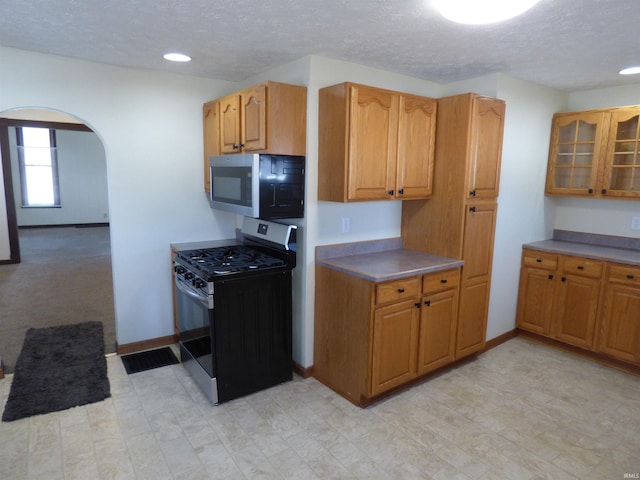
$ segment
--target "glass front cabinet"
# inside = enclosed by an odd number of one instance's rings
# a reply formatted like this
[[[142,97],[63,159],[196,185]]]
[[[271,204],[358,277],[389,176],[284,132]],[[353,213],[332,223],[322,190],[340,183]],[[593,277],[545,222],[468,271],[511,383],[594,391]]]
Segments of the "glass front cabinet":
[[[552,195],[571,195],[578,196],[640,198],[640,167],[639,128],[640,106],[581,112],[561,113],[554,115],[552,127],[546,189],[546,193]]]

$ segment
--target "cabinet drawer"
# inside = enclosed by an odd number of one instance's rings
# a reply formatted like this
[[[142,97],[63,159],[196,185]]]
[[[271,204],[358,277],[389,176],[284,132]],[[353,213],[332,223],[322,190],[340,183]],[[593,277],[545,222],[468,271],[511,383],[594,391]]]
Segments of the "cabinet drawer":
[[[454,269],[428,274],[423,276],[423,288],[422,290],[423,294],[433,293],[455,288],[459,285],[460,275],[459,269]]]
[[[410,277],[376,285],[375,292],[375,303],[379,304],[406,299],[418,296],[420,291],[420,277]]]
[[[601,277],[603,269],[603,262],[584,258],[572,257],[566,257],[563,261],[563,273],[570,274],[574,274],[584,276],[597,278]]]
[[[558,259],[557,255],[534,251],[525,251],[523,254],[523,264],[526,266],[554,270],[556,269],[558,263]]]
[[[608,277],[608,281],[613,282],[620,283],[624,283],[629,285],[633,285],[640,286],[640,267],[625,266],[621,265],[611,264],[609,270]]]

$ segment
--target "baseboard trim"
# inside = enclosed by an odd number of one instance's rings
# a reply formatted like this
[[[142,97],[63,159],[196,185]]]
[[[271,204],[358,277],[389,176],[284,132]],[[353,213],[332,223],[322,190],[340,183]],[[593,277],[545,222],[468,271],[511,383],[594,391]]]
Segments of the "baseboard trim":
[[[485,352],[494,348],[518,336],[518,329],[514,329],[512,330],[492,339],[487,341],[484,348],[481,352]]]
[[[293,372],[305,379],[311,377],[313,374],[313,366],[307,367],[303,367],[299,364],[294,361],[293,364]]]
[[[116,351],[118,355],[123,355],[166,346],[177,343],[178,339],[176,335],[171,335],[167,336],[152,339],[120,345],[116,344]]]
[[[613,358],[598,352],[594,352],[577,347],[527,331],[521,329],[517,329],[517,335],[548,346],[594,361],[609,367],[613,368],[635,375],[640,376],[640,366],[635,365],[624,361]]]

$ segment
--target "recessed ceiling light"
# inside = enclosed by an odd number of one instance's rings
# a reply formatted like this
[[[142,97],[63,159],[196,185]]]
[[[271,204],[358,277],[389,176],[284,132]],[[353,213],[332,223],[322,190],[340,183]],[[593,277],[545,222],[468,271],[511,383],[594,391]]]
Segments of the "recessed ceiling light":
[[[523,13],[540,0],[432,0],[433,6],[446,18],[457,23],[470,24],[486,24],[498,22],[514,17]]]
[[[640,74],[640,66],[634,66],[636,67],[631,67],[623,69],[619,71],[619,74],[623,75],[627,75]]]
[[[175,62],[187,62],[191,61],[191,57],[187,55],[179,53],[167,53],[163,55],[164,59]]]

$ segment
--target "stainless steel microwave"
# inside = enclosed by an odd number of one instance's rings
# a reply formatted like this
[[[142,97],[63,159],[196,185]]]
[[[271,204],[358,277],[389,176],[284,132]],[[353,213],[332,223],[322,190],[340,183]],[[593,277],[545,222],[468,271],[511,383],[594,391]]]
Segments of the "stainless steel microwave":
[[[266,220],[284,218],[302,218],[304,214],[305,170],[305,156],[298,156],[263,154],[231,154],[210,157],[210,200],[212,208]]]

